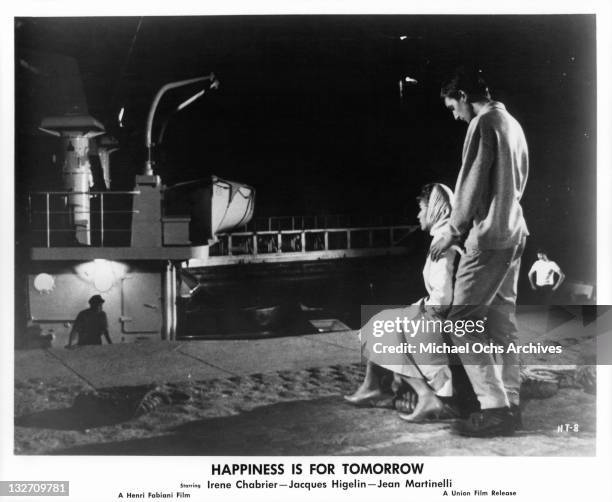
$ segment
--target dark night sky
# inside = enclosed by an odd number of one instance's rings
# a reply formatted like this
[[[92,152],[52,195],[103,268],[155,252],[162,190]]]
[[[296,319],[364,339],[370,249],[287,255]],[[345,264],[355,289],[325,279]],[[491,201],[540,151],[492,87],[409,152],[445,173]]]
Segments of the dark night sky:
[[[40,52],[75,57],[81,73],[89,112],[120,140],[121,150],[111,158],[115,188],[128,189],[144,161],[143,135],[146,112],[156,90],[166,82],[216,72],[222,87],[171,118],[164,146],[158,151],[158,172],[167,184],[213,174],[253,185],[257,190],[257,215],[373,212],[413,214],[420,184],[438,180],[454,185],[466,125],[454,122],[438,97],[441,79],[458,64],[477,64],[487,75],[494,97],[504,102],[525,129],[530,149],[531,174],[524,200],[525,213],[532,233],[527,254],[542,244],[574,278],[595,279],[596,88],[595,16],[321,16],[137,18],[23,18],[16,22],[17,57],[26,61],[40,57]],[[40,91],[40,78],[17,66],[18,192],[32,188],[45,179],[44,149],[50,142],[33,131],[41,117],[60,102],[50,85]],[[419,80],[399,101],[398,80],[405,75]],[[165,106],[175,106],[194,89],[168,95]],[[123,105],[126,109],[123,129],[117,128],[117,115]]]

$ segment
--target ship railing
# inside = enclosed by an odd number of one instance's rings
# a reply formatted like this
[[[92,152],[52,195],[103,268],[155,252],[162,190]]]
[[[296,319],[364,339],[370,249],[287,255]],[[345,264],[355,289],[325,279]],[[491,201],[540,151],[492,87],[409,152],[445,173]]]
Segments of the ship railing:
[[[136,212],[132,208],[133,197],[139,195],[140,191],[91,191],[87,192],[69,191],[37,191],[28,193],[28,221],[33,247],[67,247],[84,245],[82,236],[86,236],[87,245],[103,247],[108,246],[130,246],[132,215]],[[71,203],[71,198],[76,196],[88,196],[89,210],[83,210]]]
[[[363,227],[380,227],[405,224],[405,218],[400,216],[388,215],[377,215],[367,214],[359,215],[337,214],[325,214],[321,215],[300,215],[280,216],[258,217],[254,218],[245,226],[239,231],[252,232],[302,230],[312,230],[332,228]]]
[[[409,244],[407,237],[417,229],[418,225],[405,225],[398,225],[352,227],[308,228],[293,230],[285,230],[239,231],[217,235],[218,242],[211,246],[210,256],[258,255],[263,254],[299,253],[365,249],[403,247]]]

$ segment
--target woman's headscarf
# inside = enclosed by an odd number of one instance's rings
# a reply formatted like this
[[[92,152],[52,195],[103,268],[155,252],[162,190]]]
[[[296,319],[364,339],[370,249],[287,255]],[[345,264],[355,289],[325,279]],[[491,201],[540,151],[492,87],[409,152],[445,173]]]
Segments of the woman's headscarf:
[[[427,201],[427,208],[425,220],[426,220],[427,228],[431,229],[435,226],[448,219],[451,213],[453,201],[453,191],[447,186],[440,183],[433,183],[429,197]]]

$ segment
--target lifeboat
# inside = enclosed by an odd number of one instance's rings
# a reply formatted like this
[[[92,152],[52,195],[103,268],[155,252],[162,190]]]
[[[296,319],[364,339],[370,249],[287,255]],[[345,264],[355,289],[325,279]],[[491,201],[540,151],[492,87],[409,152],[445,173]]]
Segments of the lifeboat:
[[[189,239],[193,245],[210,245],[217,241],[217,235],[246,226],[252,218],[255,204],[255,188],[242,183],[225,180],[213,175],[212,177],[177,184],[164,189],[164,198],[165,214],[170,216],[189,215],[190,219],[189,230]]]

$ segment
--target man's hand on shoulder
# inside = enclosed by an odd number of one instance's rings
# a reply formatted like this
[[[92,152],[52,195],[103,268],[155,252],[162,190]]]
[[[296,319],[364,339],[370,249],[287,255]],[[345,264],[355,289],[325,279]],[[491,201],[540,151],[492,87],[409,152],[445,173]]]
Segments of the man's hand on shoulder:
[[[449,248],[454,244],[458,242],[456,238],[448,232],[444,232],[440,237],[433,242],[430,248],[430,256],[433,261],[438,261]]]

